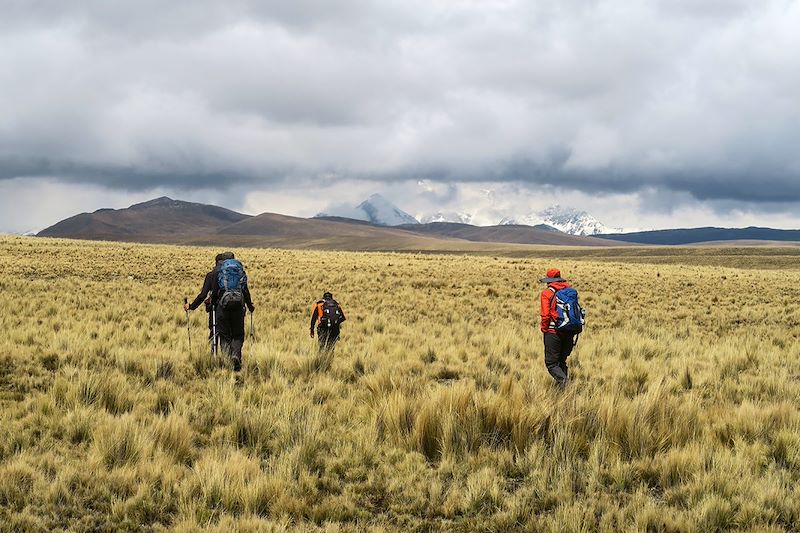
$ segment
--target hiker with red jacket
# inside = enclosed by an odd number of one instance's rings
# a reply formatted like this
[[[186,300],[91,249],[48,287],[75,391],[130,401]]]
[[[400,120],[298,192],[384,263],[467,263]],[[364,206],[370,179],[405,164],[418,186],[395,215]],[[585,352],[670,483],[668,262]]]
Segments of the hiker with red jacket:
[[[319,352],[332,352],[340,336],[340,324],[346,320],[346,318],[340,305],[333,299],[333,295],[329,292],[325,292],[322,300],[317,301],[312,311],[310,327],[310,335],[313,339],[315,326],[318,322],[317,330],[317,334],[319,345]]]
[[[544,358],[547,369],[559,387],[564,388],[568,383],[568,374],[567,359],[576,343],[576,336],[582,331],[584,320],[584,313],[578,302],[577,292],[566,280],[562,278],[560,270],[552,268],[547,271],[545,277],[539,280],[547,285],[540,295],[541,311],[540,329],[543,333],[544,341]]]

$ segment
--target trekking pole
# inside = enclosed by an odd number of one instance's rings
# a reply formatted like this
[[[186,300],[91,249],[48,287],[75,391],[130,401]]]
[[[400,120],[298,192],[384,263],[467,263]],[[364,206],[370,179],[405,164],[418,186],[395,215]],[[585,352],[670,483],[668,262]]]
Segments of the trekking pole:
[[[212,348],[211,348],[213,357],[217,355],[217,342],[216,319],[216,315],[215,306],[212,306]]]
[[[254,312],[250,311],[250,336],[252,341],[255,342],[255,336],[253,322],[253,313]]]
[[[188,310],[186,310],[187,326],[187,330],[189,349],[191,352],[191,338],[190,323],[189,314]],[[184,297],[184,305],[188,304],[188,298]]]

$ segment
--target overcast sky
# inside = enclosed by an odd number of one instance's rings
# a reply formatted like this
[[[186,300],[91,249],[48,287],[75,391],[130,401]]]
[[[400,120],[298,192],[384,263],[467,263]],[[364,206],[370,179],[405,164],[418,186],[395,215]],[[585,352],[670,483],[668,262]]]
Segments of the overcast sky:
[[[122,206],[163,194],[183,199],[213,202],[252,213],[267,211],[309,216],[332,204],[355,203],[374,192],[385,193],[409,213],[483,209],[490,204],[524,213],[558,202],[585,209],[610,226],[641,228],[719,224],[800,227],[800,2],[785,0],[501,1],[487,0],[327,0],[186,2],[82,0],[0,0],[0,231],[38,230],[76,212]]]

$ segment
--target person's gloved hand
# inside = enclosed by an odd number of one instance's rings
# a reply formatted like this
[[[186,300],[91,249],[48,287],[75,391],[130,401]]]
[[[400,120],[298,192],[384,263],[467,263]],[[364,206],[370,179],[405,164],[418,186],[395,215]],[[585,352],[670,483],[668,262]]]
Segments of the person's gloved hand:
[[[255,309],[255,308],[254,304],[250,303],[248,306],[250,313],[253,313]]]
[[[312,328],[310,331],[310,337],[313,338],[314,338],[314,331]]]

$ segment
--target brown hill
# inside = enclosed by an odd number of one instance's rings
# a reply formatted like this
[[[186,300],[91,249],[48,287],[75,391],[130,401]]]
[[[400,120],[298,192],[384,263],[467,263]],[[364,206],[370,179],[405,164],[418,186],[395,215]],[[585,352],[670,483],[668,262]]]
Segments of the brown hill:
[[[39,232],[37,236],[77,238],[95,240],[116,240],[150,242],[178,242],[180,238],[213,232],[225,226],[250,218],[250,216],[217,206],[188,202],[162,197],[147,202],[136,204],[124,209],[101,209],[91,213],[83,213],[66,219]]]
[[[387,227],[377,226],[359,221],[308,219],[269,213],[265,213],[220,229],[216,234],[204,236],[192,240],[192,244],[214,244],[222,242],[232,245],[247,246],[261,246],[291,248],[333,249],[348,250],[420,250],[461,249],[465,243],[461,240],[432,236],[419,235],[408,231]]]
[[[426,224],[400,227],[409,231],[426,235],[461,239],[476,242],[551,245],[587,246],[619,246],[620,243],[593,237],[575,236],[555,230],[523,225],[478,226],[457,223],[438,222]]]

